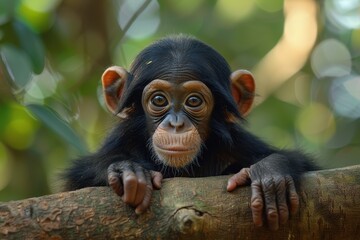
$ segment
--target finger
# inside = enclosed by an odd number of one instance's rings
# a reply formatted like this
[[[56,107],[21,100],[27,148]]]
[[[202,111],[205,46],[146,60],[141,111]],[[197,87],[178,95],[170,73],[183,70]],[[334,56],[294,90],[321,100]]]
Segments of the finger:
[[[289,211],[287,201],[286,183],[285,178],[282,177],[275,180],[276,195],[278,212],[279,216],[279,220],[280,224],[282,224],[286,223],[289,217]]]
[[[277,230],[279,226],[279,218],[278,211],[276,203],[276,193],[275,186],[274,182],[272,178],[267,178],[262,181],[262,188],[264,193],[264,197],[266,209],[266,216],[268,225],[270,230]]]
[[[140,204],[143,201],[146,189],[147,180],[146,179],[144,174],[144,170],[140,167],[136,167],[135,170],[135,172],[137,180],[136,195],[135,194],[134,206],[136,206]],[[151,181],[150,179],[149,181]]]
[[[249,179],[250,179],[250,169],[248,168],[244,168],[240,170],[241,171],[237,173],[231,177],[228,181],[227,187],[227,191],[231,192],[231,191],[235,190],[237,186],[239,186],[247,184]]]
[[[122,177],[123,184],[124,190],[123,201],[128,204],[132,206],[134,206],[137,189],[137,178],[134,172],[126,170],[126,171],[123,172]]]
[[[116,194],[120,196],[123,196],[124,192],[124,189],[122,179],[122,175],[125,169],[126,170],[132,171],[131,170],[129,163],[125,161],[121,161],[123,162],[117,162],[110,165],[107,170],[108,176],[108,183]]]
[[[292,177],[290,176],[286,176],[285,179],[286,183],[286,187],[288,190],[288,197],[290,208],[290,210],[291,214],[295,214],[298,210],[299,206],[299,197],[296,190],[295,184]]]
[[[159,189],[161,188],[161,184],[163,177],[163,176],[160,172],[154,171],[150,171],[152,182],[152,183],[155,188]]]
[[[142,202],[136,207],[135,212],[136,214],[140,214],[142,213],[149,207],[152,194],[153,190],[153,188],[151,180],[151,175],[150,173],[146,171],[145,173],[146,181],[146,187],[144,197]]]
[[[110,172],[108,175],[108,182],[111,187],[115,193],[119,196],[122,196],[124,192],[123,191],[123,186],[120,180],[120,176],[121,177],[118,173],[114,172]]]
[[[263,212],[264,204],[262,194],[262,189],[261,185],[259,181],[253,181],[251,185],[252,194],[251,197],[251,205],[253,221],[255,225],[259,227],[263,225]]]

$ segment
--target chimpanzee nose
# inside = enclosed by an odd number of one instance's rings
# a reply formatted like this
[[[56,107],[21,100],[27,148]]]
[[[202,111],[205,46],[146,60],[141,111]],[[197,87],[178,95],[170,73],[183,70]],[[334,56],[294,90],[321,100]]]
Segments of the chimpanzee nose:
[[[171,115],[170,116],[169,123],[170,127],[174,128],[177,131],[181,131],[185,124],[184,125],[184,120],[182,116],[180,116],[177,114],[173,114]]]

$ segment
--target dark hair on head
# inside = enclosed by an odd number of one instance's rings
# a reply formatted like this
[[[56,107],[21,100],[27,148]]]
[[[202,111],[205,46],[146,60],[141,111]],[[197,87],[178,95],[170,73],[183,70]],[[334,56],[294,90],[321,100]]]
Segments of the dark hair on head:
[[[142,91],[145,86],[155,79],[162,79],[171,81],[179,75],[192,77],[203,82],[209,87],[213,94],[215,99],[215,108],[226,108],[226,111],[230,112],[239,117],[239,114],[236,105],[231,95],[230,88],[230,68],[226,60],[216,50],[204,43],[191,36],[181,34],[174,35],[158,40],[140,52],[131,65],[129,77],[126,85],[126,89],[120,105],[119,111],[134,104],[140,106]]]

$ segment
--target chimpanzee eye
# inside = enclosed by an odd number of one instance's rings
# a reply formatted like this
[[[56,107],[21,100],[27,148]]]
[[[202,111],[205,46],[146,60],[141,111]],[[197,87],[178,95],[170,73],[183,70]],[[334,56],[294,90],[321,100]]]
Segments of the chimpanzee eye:
[[[203,101],[200,97],[196,96],[190,96],[186,101],[186,105],[190,107],[199,107],[203,102]]]
[[[151,102],[154,106],[159,107],[164,107],[169,104],[168,103],[168,102],[165,96],[161,95],[155,95],[151,100]]]

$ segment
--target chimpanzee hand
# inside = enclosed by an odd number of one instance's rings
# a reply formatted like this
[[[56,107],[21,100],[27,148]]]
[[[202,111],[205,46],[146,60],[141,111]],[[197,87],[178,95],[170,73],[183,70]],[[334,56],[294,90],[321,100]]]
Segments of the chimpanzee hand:
[[[149,207],[153,189],[153,186],[158,189],[161,188],[162,174],[159,172],[148,170],[144,168],[137,163],[130,161],[122,161],[111,164],[108,168],[108,182],[117,195],[122,196],[123,201],[131,206],[135,207],[136,214],[140,214],[146,210]]]
[[[238,173],[231,177],[228,182],[227,189],[229,191],[233,191],[238,186],[247,184],[249,179],[251,179],[251,187],[252,191],[251,204],[252,213],[253,217],[253,221],[256,226],[263,226],[263,216],[266,216],[268,226],[272,230],[276,230],[279,228],[279,224],[283,224],[289,219],[289,212],[292,214],[296,213],[299,206],[299,198],[295,188],[294,180],[290,175],[290,168],[288,159],[284,156],[279,154],[272,154],[248,168],[244,168]]]

